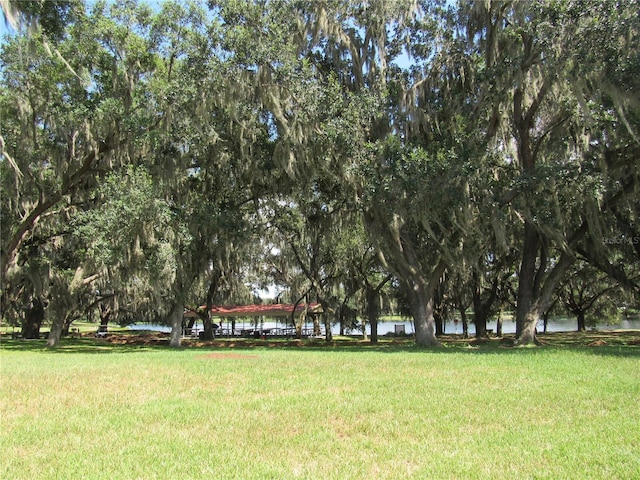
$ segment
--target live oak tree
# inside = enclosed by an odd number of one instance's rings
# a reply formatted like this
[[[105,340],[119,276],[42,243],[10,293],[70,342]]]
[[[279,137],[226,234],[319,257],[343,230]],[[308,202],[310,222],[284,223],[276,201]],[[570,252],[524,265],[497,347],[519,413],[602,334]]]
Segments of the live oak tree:
[[[491,72],[489,86],[500,94],[495,99],[498,110],[506,113],[495,117],[496,133],[500,148],[505,151],[504,172],[511,170],[512,188],[503,194],[502,202],[509,205],[522,220],[523,224],[516,319],[518,342],[524,344],[534,342],[536,322],[551,303],[553,292],[574,260],[578,244],[596,236],[599,219],[608,217],[614,205],[633,194],[633,176],[620,183],[610,181],[617,173],[601,161],[612,153],[612,142],[594,140],[594,134],[598,135],[598,116],[606,110],[606,101],[594,91],[584,87],[583,82],[603,82],[620,94],[620,88],[601,75],[602,56],[596,66],[575,61],[583,54],[576,38],[595,38],[597,31],[610,29],[611,25],[594,23],[579,4],[571,2],[529,4],[525,3],[494,2],[470,5],[469,37],[480,39],[487,69]],[[617,43],[616,54],[625,56],[630,52],[627,40]],[[621,35],[634,36],[637,25],[629,22]],[[606,2],[599,16],[608,10],[616,17],[614,4]],[[588,3],[589,8],[598,10],[596,4]],[[618,128],[612,139],[623,133]],[[597,52],[602,46],[591,44]]]
[[[196,4],[184,6],[166,3],[151,33],[161,39],[162,75],[155,86],[154,95],[162,114],[164,131],[157,136],[151,168],[186,241],[175,244],[178,261],[173,291],[171,346],[179,345],[179,329],[184,307],[197,282],[204,278],[209,283],[206,295],[207,307],[215,300],[221,274],[231,277],[234,272],[242,272],[251,257],[251,245],[256,244],[259,232],[255,223],[259,199],[271,189],[279,174],[273,164],[270,131],[272,126],[255,100],[247,70],[255,65],[251,59],[254,51],[248,46],[236,19],[240,13],[233,11],[233,5],[225,5],[220,16],[212,17]],[[212,332],[208,309],[205,316],[205,335],[210,336]],[[265,39],[254,45],[258,52],[270,46]],[[237,80],[247,79],[246,85]],[[234,283],[229,279],[227,287]]]
[[[170,206],[162,200],[150,174],[141,167],[135,168],[131,167],[125,171],[109,175],[95,195],[96,206],[75,216],[75,234],[86,246],[87,267],[101,275],[96,286],[99,292],[112,292],[116,301],[114,317],[121,316],[138,320],[154,320],[167,315],[167,308],[164,299],[169,294],[168,287],[172,283],[176,261],[171,232],[173,227]]]
[[[558,296],[569,312],[576,316],[577,324],[577,331],[582,332],[586,330],[587,324],[587,314],[592,312],[601,314],[609,306],[616,308],[611,302],[621,288],[608,276],[583,261],[575,263],[573,269],[569,272],[558,291]],[[600,322],[594,317],[590,323],[594,325]],[[604,322],[611,320],[611,318],[602,318]]]
[[[56,54],[52,54],[45,41],[39,41],[43,33],[37,28],[28,32],[20,31],[3,45],[2,138],[3,219],[2,226],[2,283],[5,294],[12,290],[11,276],[19,273],[20,265],[27,261],[30,250],[26,245],[44,237],[38,230],[61,231],[68,216],[82,204],[102,173],[128,161],[128,149],[136,135],[149,126],[137,115],[136,88],[142,74],[150,68],[141,54],[116,36],[108,18],[77,11],[71,22],[60,33],[56,45]]]
[[[244,101],[234,96],[233,65],[228,66],[219,52],[221,35],[220,25],[209,18],[201,7],[192,4],[185,7],[167,2],[157,18],[151,33],[160,39],[159,54],[162,59],[162,75],[157,78],[153,94],[162,115],[163,131],[156,138],[149,167],[172,213],[175,234],[173,248],[176,253],[175,275],[168,300],[171,305],[169,321],[172,327],[170,346],[179,346],[184,308],[198,280],[219,264],[218,260],[233,250],[233,242],[251,241],[252,236],[242,236],[246,214],[242,209],[253,202],[251,170],[260,158],[261,138],[265,138],[266,128],[258,122],[255,113],[244,107]],[[205,318],[205,333],[212,334],[210,318]],[[235,229],[236,235],[225,234],[222,229]],[[214,292],[209,291],[207,305],[212,301]],[[217,284],[211,277],[210,290]]]
[[[388,25],[397,20],[400,26],[411,13],[410,4],[387,5],[381,2],[376,4],[369,10],[357,2],[340,5],[328,5],[311,2],[302,6],[301,10],[305,25],[302,46],[307,50],[318,75],[327,79],[324,83],[333,89],[338,88],[331,106],[340,105],[336,112],[334,125],[341,125],[340,136],[327,136],[333,145],[341,145],[341,150],[325,148],[321,157],[329,161],[325,164],[316,162],[315,167],[332,172],[342,185],[353,192],[363,212],[372,204],[382,199],[376,198],[370,203],[363,203],[365,191],[369,194],[375,190],[366,176],[366,170],[377,157],[376,153],[386,149],[374,147],[374,142],[382,140],[391,131],[389,116],[385,114],[386,108],[385,92],[387,61],[387,48],[391,43],[388,38]],[[393,246],[393,232],[385,236],[389,222],[393,228],[392,219],[376,215],[370,208],[368,225],[373,227],[375,218],[382,227],[373,232],[374,236],[392,240],[389,244]],[[426,340],[430,334],[423,328],[421,300],[428,300],[423,297],[415,303],[421,324],[416,328],[421,332],[418,343],[433,343],[435,336]],[[331,126],[331,122],[307,125],[308,135],[313,135],[314,130],[321,132]],[[392,195],[384,200],[396,200],[398,196]],[[397,273],[397,266],[388,265]],[[373,196],[367,195],[366,202]]]
[[[471,2],[416,1],[378,2],[257,2],[225,0],[206,4],[166,2],[156,11],[133,2],[93,4],[87,11],[78,2],[2,2],[4,11],[30,25],[3,44],[0,136],[3,203],[1,231],[3,305],[33,333],[43,318],[57,318],[60,326],[109,292],[120,307],[172,319],[172,346],[179,346],[183,306],[203,299],[207,305],[229,293],[231,277],[238,276],[238,290],[254,257],[260,227],[278,226],[289,244],[281,257],[296,261],[301,294],[311,290],[332,309],[354,295],[358,284],[372,293],[390,271],[409,295],[419,346],[437,345],[434,317],[437,301],[456,278],[474,302],[479,322],[515,281],[518,344],[535,343],[535,328],[578,256],[633,294],[638,293],[638,207],[639,75],[637,1]],[[384,267],[371,267],[372,284],[353,261],[373,244]],[[276,211],[283,215],[264,226],[261,220]],[[100,221],[114,229],[112,239],[99,229]],[[144,198],[136,208],[126,209],[132,198]],[[117,211],[130,220],[117,224]]]

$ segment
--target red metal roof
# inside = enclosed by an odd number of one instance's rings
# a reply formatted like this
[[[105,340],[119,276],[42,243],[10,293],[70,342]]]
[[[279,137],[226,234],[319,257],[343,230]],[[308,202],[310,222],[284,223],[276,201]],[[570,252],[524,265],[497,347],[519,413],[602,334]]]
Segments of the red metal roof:
[[[279,317],[289,316],[292,312],[294,308],[294,304],[259,304],[254,305],[234,306],[213,306],[211,310],[212,317],[247,317],[256,316]],[[308,313],[322,313],[322,306],[318,303],[310,303],[308,306]],[[300,304],[295,309],[296,313],[302,313],[308,305]],[[195,312],[191,311],[185,312],[185,316],[196,316]],[[205,310],[207,306],[202,306],[197,310]]]

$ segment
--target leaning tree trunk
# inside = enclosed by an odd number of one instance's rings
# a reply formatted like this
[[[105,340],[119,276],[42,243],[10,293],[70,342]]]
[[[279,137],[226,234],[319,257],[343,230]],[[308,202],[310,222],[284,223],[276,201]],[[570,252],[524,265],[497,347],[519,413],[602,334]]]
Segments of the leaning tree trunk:
[[[544,312],[550,309],[553,301],[552,298],[554,291],[567,270],[575,260],[575,255],[566,251],[561,254],[560,258],[548,275],[543,287],[527,312],[524,317],[522,330],[520,336],[517,337],[517,345],[541,344],[536,337],[536,326],[538,321]]]
[[[198,317],[194,316],[192,317],[190,317],[187,323],[186,327],[188,332],[190,332],[194,329],[196,321]],[[203,319],[202,316],[201,319]]]
[[[536,327],[538,320],[540,317],[540,312],[538,308],[534,305],[530,310],[525,316],[521,332],[517,339],[518,345],[530,345],[534,344],[538,345],[539,343],[536,336]]]
[[[48,337],[46,347],[49,348],[54,348],[58,346],[61,338],[64,326],[65,320],[62,316],[56,315],[52,323],[51,329]]]
[[[63,324],[63,328],[61,334],[63,336],[68,336],[70,331],[71,326],[73,322],[73,321],[77,320],[77,316],[73,316],[69,315],[65,320]]]

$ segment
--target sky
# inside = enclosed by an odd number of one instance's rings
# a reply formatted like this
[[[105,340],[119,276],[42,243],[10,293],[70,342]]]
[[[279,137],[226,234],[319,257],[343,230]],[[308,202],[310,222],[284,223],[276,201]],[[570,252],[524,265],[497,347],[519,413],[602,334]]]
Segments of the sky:
[[[12,32],[11,28],[7,24],[7,20],[5,16],[4,11],[2,11],[2,18],[0,22],[0,44],[4,43],[4,36]],[[139,0],[139,3],[145,3],[149,5],[156,10],[159,10],[163,0]],[[90,7],[96,3],[96,0],[85,0],[85,3]],[[107,1],[112,3],[118,0],[109,0]],[[205,0],[202,0],[204,4]]]

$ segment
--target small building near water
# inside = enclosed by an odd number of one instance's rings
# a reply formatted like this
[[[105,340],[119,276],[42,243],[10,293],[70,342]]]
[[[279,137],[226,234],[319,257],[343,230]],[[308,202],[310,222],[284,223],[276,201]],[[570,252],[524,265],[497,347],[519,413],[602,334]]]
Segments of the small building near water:
[[[293,336],[297,335],[296,328],[286,318],[300,320],[300,317],[315,316],[323,313],[322,306],[318,303],[310,303],[308,304],[260,304],[237,306],[212,306],[211,311],[211,317],[220,318],[220,326],[215,333],[219,336],[228,337],[235,336],[254,337],[258,338],[269,336]],[[199,316],[198,311],[202,312],[206,310],[206,306],[201,306],[197,310],[186,309],[184,315],[185,319],[189,319],[193,330],[195,321]],[[309,335],[303,325],[301,333],[304,337]],[[238,318],[244,321],[238,322]]]

